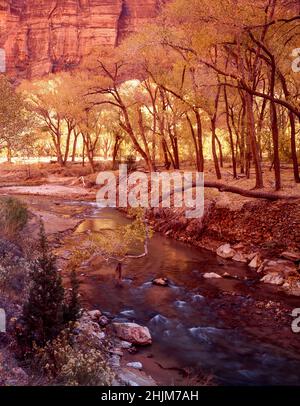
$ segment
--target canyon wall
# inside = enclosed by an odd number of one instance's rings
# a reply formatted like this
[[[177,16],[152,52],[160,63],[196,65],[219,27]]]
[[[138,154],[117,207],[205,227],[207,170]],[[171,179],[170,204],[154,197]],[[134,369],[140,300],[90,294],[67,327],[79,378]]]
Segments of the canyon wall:
[[[83,60],[100,47],[104,45],[111,46],[116,46],[128,35],[156,15],[159,7],[160,0],[0,0],[0,48],[4,48],[6,53],[6,69],[10,75],[19,79],[40,77],[46,74],[63,70],[69,70],[79,65]]]

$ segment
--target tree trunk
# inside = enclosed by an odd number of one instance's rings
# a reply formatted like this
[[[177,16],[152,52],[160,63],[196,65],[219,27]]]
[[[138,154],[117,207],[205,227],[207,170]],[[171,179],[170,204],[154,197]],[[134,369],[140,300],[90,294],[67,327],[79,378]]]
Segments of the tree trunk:
[[[74,163],[76,158],[77,146],[78,136],[79,134],[75,131],[73,131],[74,136],[72,152],[72,156],[71,160],[73,164]]]
[[[12,162],[12,153],[11,146],[8,144],[6,148],[7,148],[7,162],[10,163]]]
[[[199,172],[204,172],[204,163],[203,144],[203,139],[202,126],[201,117],[199,112],[198,109],[195,109],[194,112],[196,117],[197,127],[197,139],[198,143],[199,163]]]
[[[221,179],[222,178],[220,170],[218,158],[216,150],[216,132],[215,134],[216,128],[215,120],[214,117],[211,121],[211,126],[212,144],[212,153],[217,179]]]
[[[293,164],[294,178],[296,183],[300,183],[299,169],[297,153],[296,142],[296,134],[295,117],[294,113],[290,110],[289,111],[289,117],[291,132],[291,152]],[[281,72],[277,70],[277,72],[279,75],[284,93],[286,99],[288,99],[290,95],[289,89],[288,89],[285,77],[284,76]]]
[[[122,264],[121,262],[117,262],[119,263],[117,264],[115,272],[116,272],[116,278],[119,284],[120,283],[121,283],[123,278],[122,275]]]
[[[220,165],[222,169],[224,166],[223,153],[222,149],[222,145],[218,137],[215,132],[215,138],[217,142],[219,151],[219,155]]]
[[[83,140],[82,145],[82,167],[85,167],[85,143],[83,135],[82,136]]]
[[[279,146],[279,135],[277,119],[277,112],[275,103],[271,102],[271,126],[272,130],[273,148],[274,158],[273,158],[275,177],[275,187],[276,191],[280,190],[281,188],[281,174],[280,167]]]
[[[233,177],[236,178],[237,178],[236,158],[235,153],[234,145],[233,134],[232,129],[230,123],[229,110],[228,99],[227,95],[226,86],[224,86],[224,94],[226,110],[226,117],[227,127],[229,132],[229,136],[231,152],[232,163],[233,171]]]
[[[289,113],[289,117],[291,130],[291,150],[293,165],[294,178],[296,183],[300,183],[299,168],[297,155],[296,140],[295,118],[294,114],[290,111]]]
[[[276,191],[281,190],[281,172],[280,167],[279,144],[279,132],[278,127],[277,108],[275,103],[272,100],[270,103],[270,114],[272,134],[273,146],[273,158],[275,177],[275,187]],[[275,90],[276,70],[275,61],[273,57],[271,59],[271,66],[270,89],[270,93],[273,98],[275,95]]]
[[[162,147],[164,158],[164,163],[166,170],[169,170],[171,165],[171,163],[169,159],[167,147],[165,139],[162,139]]]
[[[263,179],[262,170],[258,147],[256,137],[255,128],[255,124],[253,108],[253,96],[247,92],[246,98],[247,106],[247,118],[248,136],[250,141],[253,158],[255,167],[256,181],[255,188],[258,189],[264,187],[263,183]]]
[[[121,137],[118,135],[115,136],[115,141],[113,151],[112,160],[112,166],[113,170],[116,170],[116,161],[118,152],[120,147],[121,141]]]
[[[240,170],[241,174],[244,174],[245,172],[246,156],[245,140],[246,130],[246,106],[244,97],[242,97],[242,101],[243,107],[242,106],[241,125],[241,131],[240,150]]]
[[[214,106],[214,113],[211,119],[211,125],[212,145],[212,154],[217,178],[220,179],[222,178],[220,170],[218,158],[216,150],[216,125],[218,109],[219,100],[221,88],[219,84],[215,99]]]
[[[199,152],[198,145],[195,133],[192,122],[189,116],[188,117],[188,113],[186,113],[186,117],[190,128],[190,130],[192,137],[194,145],[196,158],[196,163],[197,171],[201,172],[200,171],[200,157]]]

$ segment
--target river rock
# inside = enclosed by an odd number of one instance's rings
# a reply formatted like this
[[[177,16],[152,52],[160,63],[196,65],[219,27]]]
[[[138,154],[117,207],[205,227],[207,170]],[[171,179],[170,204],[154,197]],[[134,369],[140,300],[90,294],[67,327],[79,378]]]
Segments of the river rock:
[[[223,277],[217,274],[212,272],[213,273],[206,273],[202,276],[206,279],[219,279]]]
[[[76,335],[79,335],[88,339],[92,339],[97,343],[99,344],[106,336],[104,332],[102,332],[100,327],[98,323],[93,321],[92,320],[89,314],[90,313],[84,313],[81,317],[77,322],[76,325],[77,325],[75,330],[79,333]]]
[[[288,251],[284,251],[286,252],[281,253],[281,257],[288,260],[293,261],[295,262],[300,261],[300,252]]]
[[[121,341],[120,343],[120,347],[123,349],[128,349],[132,348],[132,343],[125,341]]]
[[[235,250],[243,250],[245,249],[245,245],[241,242],[238,243],[233,246],[234,251]]]
[[[297,269],[294,263],[294,262],[288,260],[280,259],[278,260],[273,260],[265,262],[264,261],[263,271],[266,273],[272,273],[276,272],[281,273],[284,277],[291,276],[297,276]]]
[[[250,261],[248,265],[251,268],[257,269],[259,268],[261,264],[261,260],[259,254],[255,254],[253,258]]]
[[[156,382],[155,382],[151,376],[147,376],[143,371],[128,369],[130,368],[121,368],[123,369],[119,370],[115,381],[122,385],[129,386],[157,386]]]
[[[236,251],[235,250],[231,248],[230,244],[224,244],[219,247],[216,252],[218,256],[219,256],[226,259],[230,259],[234,257],[236,253]]]
[[[136,345],[148,345],[152,343],[152,338],[149,331],[148,327],[141,326],[135,323],[113,323],[113,325],[116,335],[121,339]]]
[[[237,252],[232,258],[234,261],[239,262],[246,263],[248,262],[247,258],[243,253],[239,252]]]
[[[126,366],[134,369],[141,370],[143,369],[143,366],[141,362],[128,362]]]
[[[296,296],[300,296],[300,280],[295,278],[289,278],[283,285],[282,287],[286,294],[287,293],[289,295]]]
[[[229,274],[228,272],[224,272],[222,276],[223,278],[228,279],[238,279],[238,276]]]
[[[152,284],[158,286],[167,287],[169,286],[169,282],[167,278],[163,277],[161,277],[159,278],[153,279]]]
[[[278,286],[283,285],[284,281],[284,279],[282,275],[280,273],[276,272],[272,272],[265,275],[260,281],[269,284],[276,285]]]
[[[109,363],[112,367],[116,368],[120,367],[120,365],[121,357],[115,354],[114,354],[110,357],[109,362]]]
[[[121,357],[124,355],[124,354],[121,348],[115,347],[117,348],[112,348],[109,352],[112,354],[117,355]]]
[[[98,322],[102,328],[103,327],[104,327],[108,325],[109,323],[109,319],[104,315],[102,316],[101,316]]]

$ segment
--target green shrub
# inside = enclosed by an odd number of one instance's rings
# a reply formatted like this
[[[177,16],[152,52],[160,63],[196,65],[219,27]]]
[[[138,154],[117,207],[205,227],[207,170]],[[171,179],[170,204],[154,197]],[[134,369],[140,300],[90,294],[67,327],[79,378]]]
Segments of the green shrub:
[[[2,225],[1,230],[5,235],[9,236],[13,236],[18,232],[22,230],[26,224],[28,219],[28,211],[26,205],[17,199],[13,197],[0,197],[0,217]]]

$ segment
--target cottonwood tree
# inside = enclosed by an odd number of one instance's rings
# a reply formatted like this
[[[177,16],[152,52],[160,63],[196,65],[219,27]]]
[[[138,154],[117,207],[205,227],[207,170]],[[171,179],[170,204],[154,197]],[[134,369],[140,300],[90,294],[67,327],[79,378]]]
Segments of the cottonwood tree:
[[[72,75],[68,73],[61,73],[63,74],[50,76],[46,79],[34,82],[25,82],[20,86],[20,90],[24,95],[29,109],[36,114],[40,122],[41,128],[47,129],[51,137],[58,162],[61,166],[65,166],[70,156],[71,144],[72,137],[76,138],[78,135],[76,132],[76,120],[82,112],[82,104],[78,102],[84,81],[77,77],[76,81],[77,85],[74,85],[74,79]],[[72,154],[74,156],[74,144]]]
[[[298,181],[298,169],[295,142],[295,132],[293,128],[293,116],[299,117],[299,105],[297,101],[297,86],[288,81],[289,89],[283,90],[284,82],[281,78],[292,76],[291,66],[279,67],[288,60],[287,45],[292,48],[299,33],[299,11],[295,2],[269,0],[256,2],[255,8],[251,2],[246,0],[212,3],[208,1],[192,1],[176,0],[167,7],[156,28],[157,38],[163,46],[176,50],[179,57],[189,65],[196,74],[204,66],[216,73],[217,82],[227,88],[235,89],[240,97],[243,108],[243,126],[246,126],[246,160],[254,162],[256,177],[256,188],[263,187],[262,163],[259,139],[262,126],[268,126],[270,121],[270,131],[275,179],[275,186],[277,190],[281,188],[280,167],[278,109],[282,107],[287,108],[291,125],[291,152],[293,163],[295,180]],[[226,115],[229,115],[227,92],[224,97]],[[232,135],[229,134],[232,152]],[[230,122],[227,118],[228,133]],[[274,38],[278,39],[280,47]],[[234,167],[234,154],[232,153]]]
[[[116,107],[120,113],[120,117],[119,124],[123,132],[125,132],[130,140],[135,150],[144,160],[150,172],[155,169],[151,158],[150,151],[143,121],[143,117],[141,114],[141,103],[135,98],[137,89],[141,84],[137,81],[130,81],[124,82],[124,78],[128,71],[129,65],[125,63],[121,55],[116,51],[109,54],[103,52],[99,57],[98,62],[99,71],[100,75],[95,83],[90,88],[89,95],[94,96],[98,96],[98,100],[95,101],[95,105],[110,105]]]
[[[17,93],[15,89],[9,81],[4,75],[0,75],[0,144],[0,148],[5,148],[7,152],[7,159],[10,163],[12,156],[12,151],[18,149],[25,135],[28,135],[30,131],[30,127],[34,125],[29,113],[26,111],[23,98]]]

